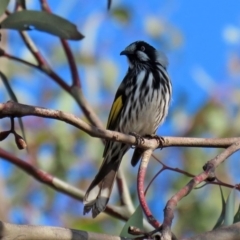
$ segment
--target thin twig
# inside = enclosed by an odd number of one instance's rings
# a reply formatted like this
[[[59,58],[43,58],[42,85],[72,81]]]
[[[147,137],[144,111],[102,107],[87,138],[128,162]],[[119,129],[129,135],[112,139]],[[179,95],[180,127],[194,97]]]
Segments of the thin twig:
[[[83,195],[84,197],[85,192],[52,175],[40,169],[35,167],[31,164],[28,162],[16,157],[10,153],[0,148],[0,157],[5,160],[18,167],[34,178],[38,181],[54,189],[59,192],[61,192],[77,200],[83,201]],[[105,213],[106,213],[112,216],[121,220],[125,221],[131,216],[131,212],[130,211],[129,212],[127,207],[123,206],[119,207],[111,205],[108,205],[106,209],[105,208]]]
[[[38,49],[35,44],[30,37],[26,31],[19,31],[19,33],[25,44],[28,49],[33,55],[36,60],[41,67],[45,66],[45,69],[47,65],[49,68],[49,65]]]
[[[79,88],[81,88],[81,83],[77,68],[76,63],[74,59],[73,53],[72,52],[67,41],[63,39],[60,39],[62,45],[68,60],[69,65],[72,78],[72,87],[75,86]]]
[[[116,179],[116,181],[118,188],[120,199],[121,205],[125,207],[129,213],[131,216],[135,210],[134,207],[131,196],[130,195],[129,188],[126,182],[126,179],[121,168],[118,171]]]
[[[80,88],[81,88],[81,83],[77,68],[75,60],[72,52],[67,41],[64,39],[60,39],[63,49],[64,50],[67,57],[70,69],[70,70],[72,77],[72,86],[76,86]],[[53,13],[52,12],[47,1],[43,0],[40,0],[42,10],[43,10],[49,13]]]
[[[176,208],[177,204],[182,198],[186,196],[198,185],[203,182],[214,172],[216,167],[219,165],[235,152],[239,150],[240,148],[240,140],[238,140],[226,149],[211,160],[207,162],[204,168],[205,169],[204,171],[193,178],[180,190],[173,196],[169,199],[164,210],[164,219],[163,223],[161,227],[162,229],[161,231],[163,235],[166,235],[166,237],[171,235],[171,230],[170,232],[172,222],[174,215],[174,209]]]
[[[165,164],[161,161],[153,154],[152,153],[152,157],[156,160],[162,165],[162,169],[159,170],[152,179],[148,185],[145,191],[145,194],[152,183],[156,178],[159,174],[165,170],[168,170],[179,173],[192,178],[196,176],[197,175],[192,174],[188,172],[178,168],[174,168],[169,166]],[[229,188],[234,188],[234,187],[239,190],[240,190],[240,186],[238,186],[226,183],[227,182],[220,181],[216,176],[216,181],[206,181],[205,185],[211,184],[212,185],[216,185],[223,186]],[[195,189],[197,189],[196,187]]]

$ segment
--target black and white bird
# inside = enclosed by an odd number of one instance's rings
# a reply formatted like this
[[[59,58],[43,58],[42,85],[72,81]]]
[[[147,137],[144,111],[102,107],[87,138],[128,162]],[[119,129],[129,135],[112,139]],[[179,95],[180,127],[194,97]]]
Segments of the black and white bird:
[[[143,41],[138,41],[131,44],[124,50],[119,55],[126,55],[129,63],[129,67],[126,75],[120,85],[116,93],[114,101],[112,105],[107,124],[107,129],[117,131],[128,134],[133,133],[143,137],[155,134],[158,128],[163,122],[167,115],[172,94],[172,87],[170,79],[167,72],[168,61],[164,54],[157,51],[154,47]],[[103,161],[99,171],[90,185],[84,197],[84,215],[92,210],[92,216],[95,217],[106,208],[111,193],[115,178],[123,156],[131,146],[119,142],[107,141],[105,147],[103,154]],[[142,153],[141,149],[136,148],[131,162],[134,167],[140,158]]]

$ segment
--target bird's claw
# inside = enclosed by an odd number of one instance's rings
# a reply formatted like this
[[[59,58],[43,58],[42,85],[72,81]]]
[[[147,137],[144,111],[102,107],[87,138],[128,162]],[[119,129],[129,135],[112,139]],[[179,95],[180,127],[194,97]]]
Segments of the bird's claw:
[[[136,138],[135,144],[136,142],[136,145],[130,147],[135,148],[137,148],[135,147],[141,144],[144,144],[144,138],[138,134],[134,132],[133,132],[128,133]]]
[[[159,147],[162,149],[165,142],[164,138],[155,134],[149,134],[151,135],[146,135],[147,138],[151,139],[155,139],[158,143]]]

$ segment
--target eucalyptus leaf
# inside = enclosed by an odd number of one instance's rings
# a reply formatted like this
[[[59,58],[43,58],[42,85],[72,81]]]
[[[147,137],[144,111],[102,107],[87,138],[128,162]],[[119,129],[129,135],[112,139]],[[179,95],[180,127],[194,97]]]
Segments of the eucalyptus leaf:
[[[26,10],[21,10],[23,11],[16,12],[10,15],[1,23],[1,27],[7,29],[12,29],[21,31],[26,30],[31,30],[35,29],[41,31],[49,33],[64,39],[79,40],[85,37],[77,30],[76,26],[67,20],[57,15],[42,11]]]
[[[221,186],[219,187],[220,189],[221,196],[222,208],[221,213],[214,227],[212,228],[215,229],[221,226],[222,223],[224,219],[225,211],[225,204],[226,206],[225,201],[223,194]]]
[[[238,210],[234,217],[234,221],[233,222],[235,223],[240,222],[240,206],[239,204]]]
[[[143,229],[143,215],[141,206],[139,205],[136,209],[135,211],[125,224],[120,234],[120,237],[133,237],[133,235],[129,234],[128,231],[129,227],[132,226],[140,228],[138,229]]]
[[[234,219],[234,215],[235,201],[236,190],[234,187],[230,193],[226,202],[226,208],[225,212],[224,221],[223,225],[225,226],[229,226],[229,225],[233,224]]]

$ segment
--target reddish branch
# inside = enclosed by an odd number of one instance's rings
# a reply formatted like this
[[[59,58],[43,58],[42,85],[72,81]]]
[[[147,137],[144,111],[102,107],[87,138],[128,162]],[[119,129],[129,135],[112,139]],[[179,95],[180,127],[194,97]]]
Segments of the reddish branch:
[[[23,59],[13,56],[5,52],[4,50],[0,49],[0,53],[2,57],[5,57],[11,60],[17,61],[24,64],[37,69],[41,71],[47,75],[52,79],[58,84],[73,97],[81,108],[87,118],[90,122],[90,123],[99,128],[103,128],[103,125],[98,117],[95,113],[90,105],[83,95],[82,89],[78,86],[77,85],[71,86],[65,83],[65,81],[47,65],[36,65]]]
[[[10,153],[0,148],[0,157],[5,160],[18,167],[37,180],[42,183],[54,189],[78,200],[82,201],[85,192],[77,188],[46,172],[33,166],[32,164],[21,159],[16,157]],[[120,207],[116,207],[114,206],[108,205],[106,209],[105,210],[106,213],[114,217],[122,220],[125,221],[131,216],[131,212],[129,212],[125,205]]]
[[[26,46],[33,55],[38,63],[38,65],[33,64],[25,60],[9,54],[4,51],[5,50],[0,49],[0,56],[5,57],[11,60],[14,60],[35,68],[45,73],[61,87],[71,95],[76,101],[79,106],[82,110],[86,117],[90,122],[90,123],[99,128],[103,128],[102,122],[100,120],[93,110],[89,103],[85,98],[81,88],[81,83],[77,68],[76,62],[74,58],[73,54],[67,41],[63,39],[60,39],[68,60],[72,77],[72,85],[70,86],[52,69],[26,32],[19,32]],[[48,3],[44,0],[40,0],[41,5],[43,10],[48,11],[46,12],[51,12]],[[15,9],[16,10],[22,7],[17,3]],[[7,15],[12,14],[8,11],[5,11]]]
[[[168,201],[164,210],[164,220],[162,225],[154,218],[149,208],[145,199],[145,195],[143,191],[144,187],[144,180],[149,159],[151,155],[152,151],[151,149],[146,150],[143,155],[141,164],[140,165],[138,173],[138,188],[139,200],[143,210],[149,222],[153,227],[158,229],[150,233],[152,234],[156,232],[156,231],[160,231],[162,236],[164,240],[167,239],[175,239],[175,236],[171,233],[171,229],[172,221],[174,217],[174,209],[176,208],[177,204],[182,198],[186,196],[198,185],[203,182],[208,180],[208,178],[214,176],[215,169],[219,165],[235,152],[240,149],[240,140],[238,140],[214,158],[206,163],[204,166],[204,171],[198,175],[193,177],[186,186],[181,189]],[[161,172],[166,169],[170,168],[162,163],[163,167],[160,171]]]
[[[162,167],[155,175],[148,184],[145,190],[145,195],[146,195],[149,188],[153,182],[163,171],[168,170],[182,174],[186,176],[194,178],[195,176],[195,175],[178,168],[175,168],[168,166],[162,162],[153,154],[152,153],[152,157],[159,162],[162,166]],[[235,188],[239,190],[240,190],[240,186],[237,186],[220,181],[217,177],[215,177],[216,181],[206,181],[206,184],[210,184],[222,186],[229,188]]]
[[[2,57],[6,57],[7,59],[17,61],[24,64],[37,69],[41,71],[50,77],[63,89],[68,92],[71,92],[71,90],[70,88],[59,75],[54,72],[49,66],[44,64],[45,65],[36,65],[23,59],[16,57],[7,53],[1,49],[1,55]]]
[[[147,168],[149,160],[153,151],[152,149],[147,149],[149,150],[144,151],[141,162],[139,168],[137,180],[137,184],[138,194],[139,200],[143,210],[150,224],[155,228],[159,228],[160,224],[161,225],[153,216],[149,208],[145,198],[144,186],[144,182]]]
[[[50,68],[47,62],[43,56],[35,45],[34,43],[27,33],[28,32],[20,31],[19,32],[19,33],[25,44],[29,51],[31,52],[38,63],[39,67],[42,67],[46,68],[47,65],[49,69]]]
[[[177,204],[181,199],[189,194],[194,188],[195,187],[206,180],[210,175],[211,177],[213,172],[214,173],[216,167],[219,165],[235,152],[239,150],[240,148],[240,141],[238,140],[214,158],[206,163],[204,167],[205,170],[201,173],[189,181],[187,185],[180,190],[168,201],[164,210],[164,219],[163,223],[161,227],[163,235],[167,239],[168,236],[171,236],[171,226],[174,215],[174,210],[177,205]]]
[[[64,39],[60,39],[61,43],[67,57],[71,73],[72,77],[72,86],[76,86],[80,88],[81,88],[81,83],[77,68],[75,60],[72,52],[67,41]],[[47,1],[43,0],[40,0],[41,5],[42,9],[43,10],[49,13],[53,13],[52,12],[49,6]]]

